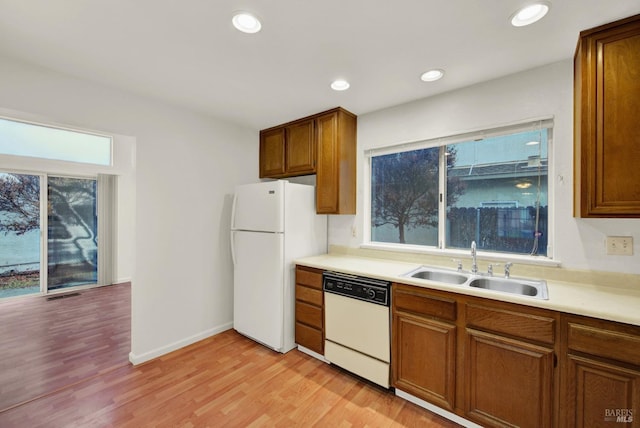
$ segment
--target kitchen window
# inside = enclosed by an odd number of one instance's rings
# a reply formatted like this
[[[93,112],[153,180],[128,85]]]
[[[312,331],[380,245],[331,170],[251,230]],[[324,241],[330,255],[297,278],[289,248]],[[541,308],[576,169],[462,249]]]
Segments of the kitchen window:
[[[370,242],[404,246],[409,245],[446,249],[468,249],[472,241],[476,241],[478,249],[491,252],[538,256],[548,256],[548,214],[549,210],[548,155],[552,138],[552,120],[540,120],[524,124],[371,150],[367,154],[370,161]]]

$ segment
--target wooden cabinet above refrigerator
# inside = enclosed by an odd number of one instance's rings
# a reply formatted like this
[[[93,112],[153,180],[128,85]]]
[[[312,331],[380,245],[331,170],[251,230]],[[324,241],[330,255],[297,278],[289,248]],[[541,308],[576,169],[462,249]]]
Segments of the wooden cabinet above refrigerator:
[[[260,131],[260,178],[280,178],[316,174],[316,209],[318,214],[356,214],[356,138],[357,116],[339,107],[324,112]]]

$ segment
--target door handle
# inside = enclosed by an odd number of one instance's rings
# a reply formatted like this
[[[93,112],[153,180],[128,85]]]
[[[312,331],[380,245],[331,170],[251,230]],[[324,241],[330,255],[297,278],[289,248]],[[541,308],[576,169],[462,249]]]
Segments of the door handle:
[[[235,248],[235,243],[234,245],[235,237],[235,231],[231,231],[230,234],[230,244],[232,260],[234,266],[236,265]]]

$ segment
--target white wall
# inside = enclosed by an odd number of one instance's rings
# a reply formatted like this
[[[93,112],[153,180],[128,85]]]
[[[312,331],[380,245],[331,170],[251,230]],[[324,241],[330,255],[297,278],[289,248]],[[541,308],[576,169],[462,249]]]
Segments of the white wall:
[[[140,362],[230,327],[232,323],[232,269],[228,241],[230,202],[235,184],[257,181],[258,135],[256,131],[171,107],[158,102],[53,72],[8,58],[0,58],[0,107],[45,117],[57,123],[105,132],[133,136],[136,140],[135,175],[124,176],[121,182],[126,203],[120,206],[120,220],[118,278],[132,277],[132,361]]]
[[[567,60],[447,93],[363,115],[358,117],[358,203],[356,216],[335,216],[330,218],[329,244],[356,247],[363,241],[365,183],[368,179],[364,150],[371,148],[456,134],[467,131],[489,128],[546,116],[554,116],[554,138],[549,183],[553,186],[552,205],[553,236],[552,241],[554,257],[562,262],[562,266],[574,269],[640,273],[640,219],[577,219],[572,217],[573,167],[573,61]],[[610,256],[605,254],[604,240],[607,235],[633,236],[634,242],[634,256]],[[356,227],[357,237],[352,237],[352,227]]]

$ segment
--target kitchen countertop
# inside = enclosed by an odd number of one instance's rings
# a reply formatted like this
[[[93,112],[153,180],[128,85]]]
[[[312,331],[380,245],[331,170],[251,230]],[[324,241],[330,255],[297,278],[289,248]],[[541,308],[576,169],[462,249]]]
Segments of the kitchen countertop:
[[[431,289],[452,292],[519,304],[609,320],[640,326],[640,291],[626,288],[605,287],[596,285],[546,279],[548,289],[549,299],[545,300],[465,286],[446,284],[428,280],[400,276],[423,265],[421,264],[341,254],[329,254],[307,257],[295,260],[295,264],[326,270],[330,270],[408,284]],[[432,267],[443,268],[435,265]]]

